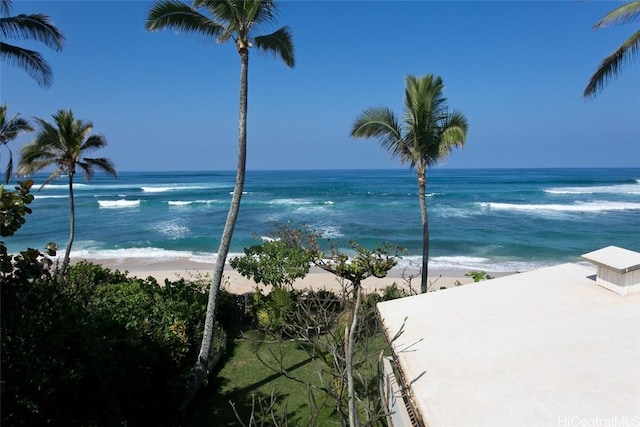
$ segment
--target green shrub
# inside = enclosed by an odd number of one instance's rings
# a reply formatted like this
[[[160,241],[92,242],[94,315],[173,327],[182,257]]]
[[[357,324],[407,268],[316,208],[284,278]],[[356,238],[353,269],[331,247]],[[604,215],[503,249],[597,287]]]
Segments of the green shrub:
[[[131,279],[119,271],[111,271],[95,264],[80,263],[70,268],[62,284],[45,273],[29,278],[19,270],[4,275],[1,288],[2,425],[165,425],[170,424],[178,395],[182,392],[184,381],[196,357],[202,335],[202,324],[206,307],[206,294],[183,280],[160,285],[153,279]],[[37,255],[28,259],[45,270]],[[218,343],[214,352],[224,344]]]
[[[488,280],[493,279],[493,277],[483,271],[468,271],[470,272],[464,274],[466,275],[464,276],[473,278],[474,283],[475,282],[479,282],[483,280]]]
[[[266,332],[280,336],[283,332],[283,328],[290,319],[290,312],[299,293],[298,291],[289,291],[280,287],[274,287],[270,293],[265,295],[259,290],[255,292],[252,296],[250,311],[255,325]]]

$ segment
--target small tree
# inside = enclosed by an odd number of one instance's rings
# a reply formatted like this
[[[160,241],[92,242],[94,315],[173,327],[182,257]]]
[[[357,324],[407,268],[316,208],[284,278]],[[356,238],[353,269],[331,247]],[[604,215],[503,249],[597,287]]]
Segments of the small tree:
[[[370,355],[368,344],[357,347],[359,332],[363,330],[363,307],[362,282],[369,277],[385,277],[389,270],[395,266],[403,249],[389,244],[379,245],[372,249],[367,249],[354,241],[350,241],[350,254],[343,252],[329,239],[323,240],[321,234],[305,227],[298,229],[288,224],[279,226],[269,235],[286,245],[304,250],[312,264],[337,276],[343,285],[343,300],[337,302],[335,296],[328,298],[325,292],[308,292],[308,298],[297,300],[297,311],[291,314],[292,321],[288,323],[288,335],[297,336],[312,358],[322,360],[331,371],[332,382],[318,386],[307,384],[311,393],[317,388],[336,401],[336,412],[342,416],[342,424],[352,427],[363,425],[362,416],[366,418],[364,424],[369,425],[384,416],[384,410],[372,401],[379,402],[378,393],[371,393],[370,384],[358,370]],[[284,363],[279,363],[277,370],[289,378],[301,381],[285,369]],[[359,395],[356,381],[358,381],[366,396]],[[268,257],[262,260],[267,266],[273,266],[275,261],[265,261]],[[375,299],[366,307],[373,311]],[[276,363],[283,358],[273,354]],[[361,356],[356,360],[356,353]],[[267,367],[270,362],[264,362]],[[346,396],[346,406],[343,402]]]
[[[463,147],[466,139],[468,124],[466,117],[458,111],[449,111],[446,98],[443,93],[444,85],[440,77],[427,74],[421,77],[407,76],[405,80],[406,85],[403,116],[401,120],[388,108],[368,108],[359,115],[352,126],[351,136],[358,138],[375,138],[379,140],[383,148],[387,149],[394,157],[398,157],[402,163],[409,163],[411,169],[416,169],[418,182],[418,196],[421,214],[423,243],[422,262],[421,293],[427,292],[428,286],[429,233],[426,191],[427,170],[445,159],[452,151],[453,147]]]
[[[100,170],[116,178],[117,173],[112,162],[106,158],[91,158],[85,157],[86,153],[105,147],[108,143],[103,135],[97,134],[90,135],[93,130],[93,123],[75,119],[71,110],[59,110],[53,117],[54,125],[40,118],[35,118],[41,128],[35,139],[22,147],[18,173],[22,175],[32,174],[50,167],[55,166],[53,171],[40,187],[40,189],[61,175],[67,175],[68,179],[70,214],[70,233],[65,253],[59,273],[60,279],[64,274],[70,260],[70,253],[75,235],[75,210],[73,184],[77,168],[82,170],[85,180],[91,180],[96,170]]]
[[[350,241],[351,249],[356,254],[351,257],[340,251],[332,243],[328,254],[316,249],[312,251],[312,262],[322,269],[351,282],[354,302],[352,307],[350,324],[345,325],[345,374],[347,381],[349,420],[349,427],[355,427],[361,425],[357,403],[359,400],[355,392],[354,379],[354,368],[353,359],[355,351],[356,337],[356,332],[358,325],[358,318],[362,297],[361,285],[363,280],[369,277],[383,278],[397,263],[401,249],[388,244],[376,246],[373,250],[366,249],[354,241]]]
[[[238,150],[235,185],[221,239],[209,292],[208,308],[206,314],[202,344],[191,376],[187,382],[183,408],[187,406],[200,386],[210,367],[211,348],[214,338],[214,325],[219,293],[224,269],[240,207],[246,175],[249,55],[250,49],[273,54],[281,59],[291,69],[295,63],[294,47],[291,33],[288,27],[282,27],[271,34],[263,35],[258,34],[266,25],[277,21],[278,5],[273,0],[239,0],[217,1],[194,0],[190,5],[176,0],[158,0],[151,6],[145,26],[148,31],[156,31],[168,29],[183,33],[189,32],[213,38],[219,43],[233,41],[240,58],[240,82],[238,130]]]
[[[289,286],[292,290],[294,281],[305,276],[309,272],[311,257],[306,251],[284,240],[271,240],[244,250],[244,255],[230,259],[230,265],[244,277],[252,279],[257,283],[277,287]]]

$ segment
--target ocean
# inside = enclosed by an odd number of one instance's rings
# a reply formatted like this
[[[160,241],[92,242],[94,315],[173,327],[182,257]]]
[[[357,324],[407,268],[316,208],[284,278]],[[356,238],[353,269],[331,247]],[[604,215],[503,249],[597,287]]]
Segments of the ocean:
[[[427,199],[431,239],[430,269],[499,272],[524,271],[559,263],[579,261],[582,254],[611,244],[640,252],[640,168],[582,169],[458,169],[434,168],[427,174]],[[76,216],[76,235],[71,255],[73,259],[120,260],[139,258],[157,261],[186,259],[196,262],[213,262],[226,217],[236,172],[224,172],[123,172],[117,179],[97,174],[92,181],[85,182],[79,174],[75,184]],[[345,249],[352,239],[367,247],[386,242],[403,246],[407,251],[399,267],[419,266],[421,254],[421,224],[415,172],[407,169],[374,170],[248,171],[240,212],[231,247],[231,255],[240,254],[244,248],[255,244],[272,229],[274,222],[304,224],[323,233]],[[30,247],[42,249],[50,240],[58,243],[61,253],[68,239],[69,209],[66,177],[37,190],[46,175],[35,175],[33,213],[27,217],[27,222],[15,235],[4,239],[10,252],[15,253]]]

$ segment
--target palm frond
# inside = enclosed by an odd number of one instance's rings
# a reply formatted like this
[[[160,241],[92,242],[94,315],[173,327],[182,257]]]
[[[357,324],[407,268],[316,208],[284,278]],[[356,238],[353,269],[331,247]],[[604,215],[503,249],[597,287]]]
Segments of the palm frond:
[[[249,7],[245,9],[246,21],[258,26],[275,22],[277,17],[277,4],[271,0],[255,0],[247,2],[241,1]]]
[[[440,141],[438,145],[439,151],[433,159],[435,163],[439,163],[445,160],[451,154],[454,147],[460,148],[464,147],[467,135],[468,127],[468,123],[466,117],[461,113],[455,111],[442,121],[442,125]]]
[[[32,142],[37,145],[39,150],[43,152],[51,152],[54,157],[58,153],[64,152],[65,148],[60,130],[47,121],[37,117],[35,119],[40,127],[41,128],[36,137],[36,139]]]
[[[403,163],[409,163],[411,169],[416,168],[419,175],[425,174],[426,168],[434,165],[446,158],[451,152],[453,147],[464,145],[468,126],[465,116],[458,112],[449,113],[443,93],[444,85],[440,77],[428,74],[421,77],[409,75],[405,78],[405,89],[403,125],[399,125],[397,120],[389,109],[379,108],[365,110],[356,120],[352,128],[351,137],[377,137],[384,148]]]
[[[106,138],[102,135],[98,134],[93,134],[87,138],[81,146],[81,151],[85,152],[99,149],[105,147],[107,144]]]
[[[605,28],[605,27],[616,24],[623,24],[637,19],[640,15],[640,0],[636,0],[622,5],[610,12],[594,25],[593,29]]]
[[[225,29],[222,25],[210,19],[193,8],[179,1],[164,0],[154,3],[149,12],[145,27],[148,31],[155,31],[169,29],[179,32],[191,32],[213,37],[217,36]]]
[[[294,46],[293,47],[292,36],[288,27],[285,26],[271,34],[263,36],[257,36],[254,40],[255,46],[259,49],[266,52],[273,53],[274,56],[280,56],[284,63],[290,68],[294,67],[295,63]]]
[[[12,65],[22,68],[42,87],[47,88],[51,86],[53,79],[53,73],[48,64],[38,52],[22,48],[5,43],[0,42],[0,58]]]
[[[112,176],[117,177],[117,172],[113,163],[110,159],[104,158],[84,158],[78,164],[83,171],[86,180],[90,180],[92,177],[96,169],[97,169]]]
[[[56,163],[58,159],[56,155],[50,151],[46,150],[43,150],[37,139],[26,144],[21,148],[20,153],[21,158],[18,167],[18,175],[23,176],[35,173]]]
[[[39,191],[51,182],[56,179],[64,172],[70,173],[69,172],[71,171],[65,171],[62,165],[59,165],[47,178],[41,185],[38,190]],[[45,167],[41,167],[41,168],[37,170],[41,170]]]
[[[34,40],[43,43],[48,47],[57,51],[62,51],[65,41],[65,37],[60,31],[52,22],[49,16],[41,14],[34,14],[28,15],[22,14],[17,16],[11,17],[0,18],[0,34],[6,39],[23,39]]]
[[[351,136],[357,138],[366,138],[375,137],[379,139],[381,146],[391,153],[395,157],[399,157],[404,163],[406,155],[407,145],[402,135],[402,130],[395,115],[390,109],[384,108],[370,108],[365,110],[357,117],[352,126]]]
[[[592,97],[602,90],[611,79],[617,78],[623,66],[627,63],[635,60],[640,52],[640,30],[638,30],[610,55],[603,59],[595,73],[592,76],[583,93],[583,97]]]
[[[0,106],[0,144],[5,145],[10,141],[18,137],[20,134],[30,132],[34,130],[26,119],[19,117],[19,113],[15,114],[10,120],[6,120],[7,105],[6,103]]]
[[[5,172],[5,184],[7,184],[10,182],[11,176],[13,172],[13,159],[12,152],[8,146],[7,148],[9,151],[9,159],[7,163],[7,168]]]
[[[57,168],[43,186],[63,172],[72,175],[78,166],[83,171],[85,179],[89,180],[93,175],[95,167],[111,175],[117,176],[113,163],[105,158],[82,158],[85,152],[97,149],[106,145],[106,139],[100,134],[89,135],[93,128],[92,122],[75,119],[71,110],[60,110],[52,116],[53,124],[40,118],[35,118],[40,129],[35,139],[22,147],[19,168],[19,174],[26,174],[33,173],[57,163]]]
[[[10,0],[0,0],[0,15],[7,16],[11,13],[12,5]]]

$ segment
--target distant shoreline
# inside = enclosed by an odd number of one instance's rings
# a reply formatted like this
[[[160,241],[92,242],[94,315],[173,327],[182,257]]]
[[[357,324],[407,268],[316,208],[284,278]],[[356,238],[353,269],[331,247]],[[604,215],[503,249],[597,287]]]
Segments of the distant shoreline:
[[[137,258],[129,258],[121,260],[106,259],[72,259],[73,264],[84,260],[101,265],[112,270],[127,272],[129,276],[145,279],[151,276],[162,284],[165,280],[174,281],[183,278],[187,280],[201,278],[210,278],[213,271],[213,263],[200,263],[187,260],[153,260]],[[420,278],[418,270],[406,270],[395,266],[384,279],[371,277],[363,281],[363,289],[369,292],[380,290],[395,283],[399,288],[409,291],[409,275],[413,276],[411,280],[411,288],[417,292],[420,288]],[[317,267],[313,266],[306,277],[295,282],[293,286],[297,289],[323,289],[340,290],[341,286],[336,276]],[[466,271],[456,270],[442,270],[432,269],[429,276],[430,289],[450,288],[462,284],[468,284],[473,283],[473,278],[465,276]],[[223,287],[232,293],[243,294],[255,290],[257,286],[255,282],[242,276],[227,264],[225,268]],[[497,277],[515,273],[487,272],[490,276]],[[261,289],[270,289],[262,285]],[[407,279],[403,278],[404,271]]]

